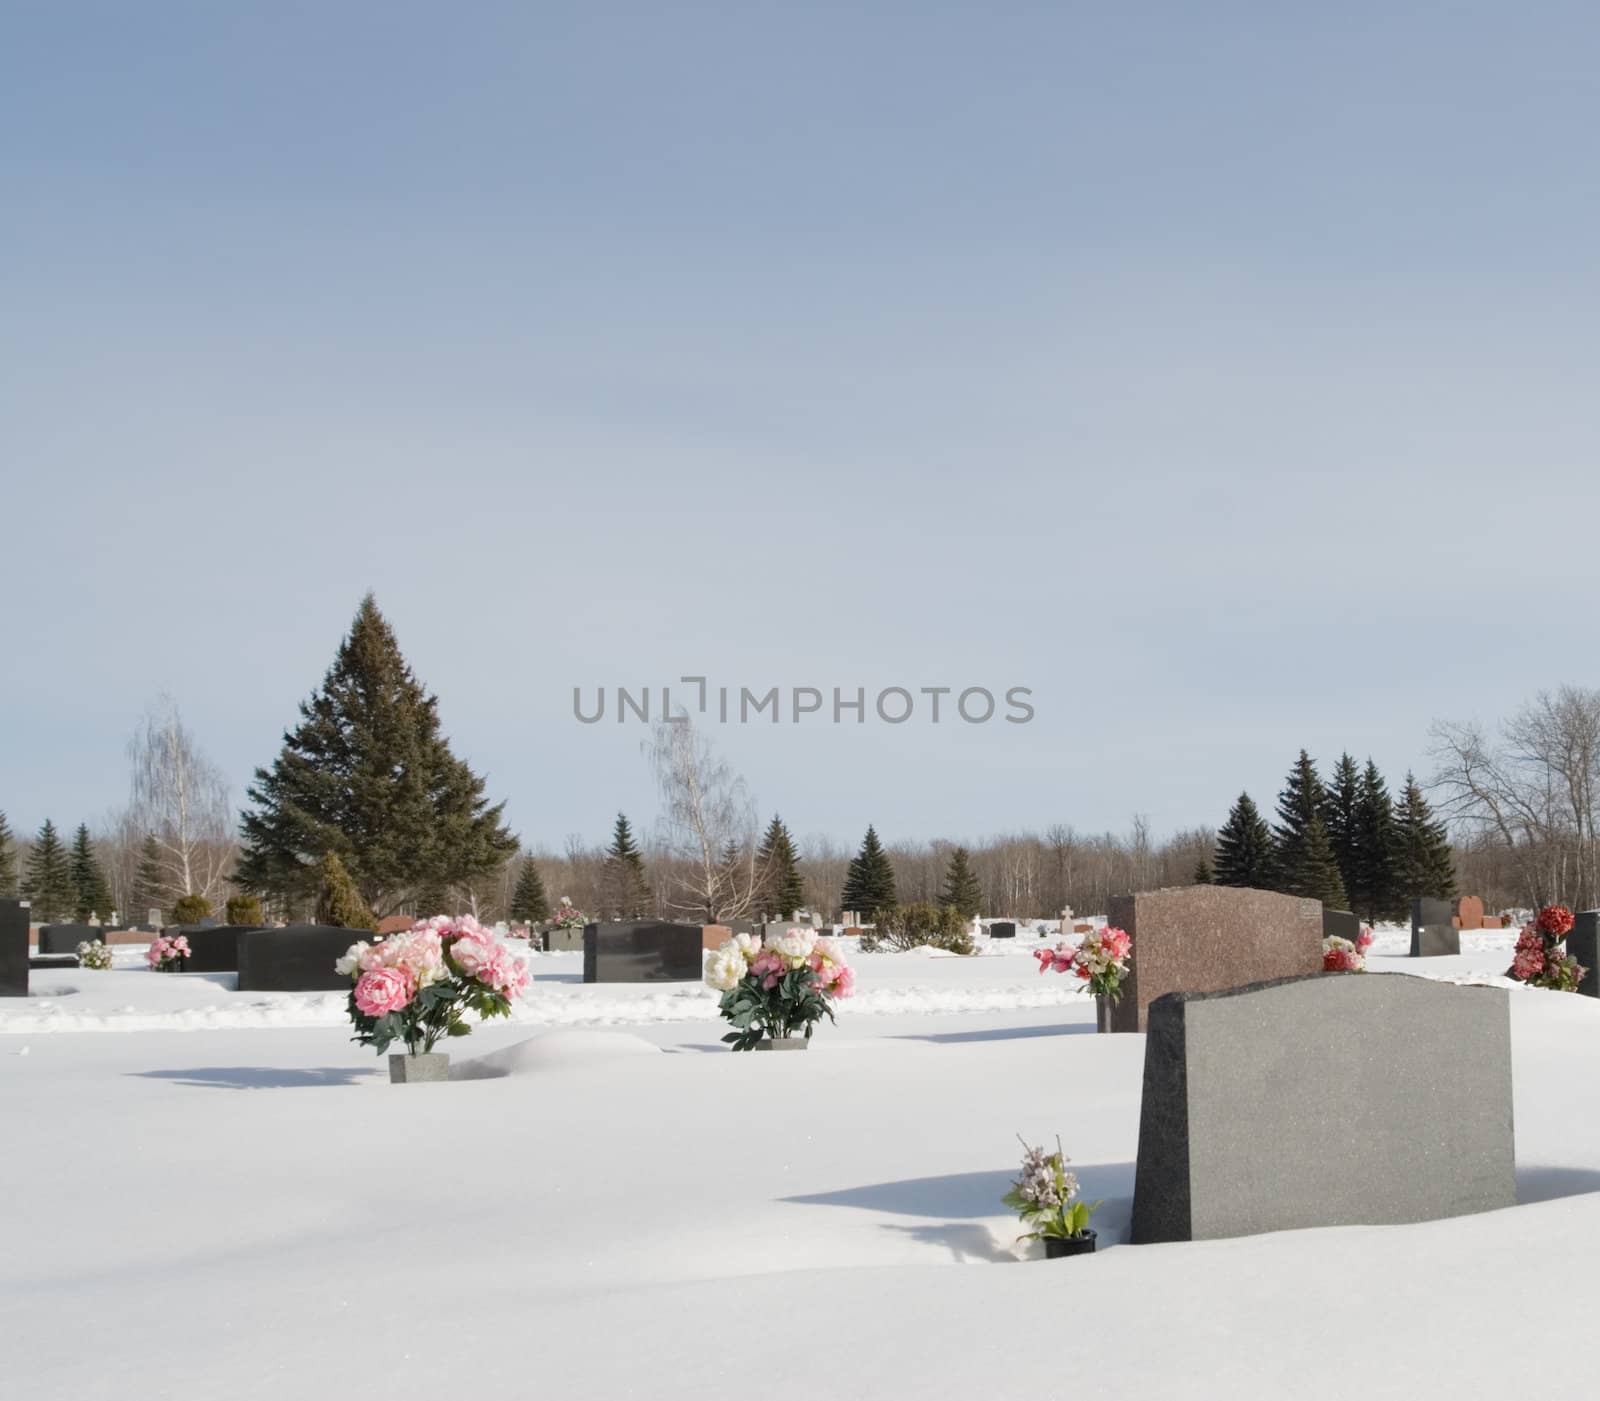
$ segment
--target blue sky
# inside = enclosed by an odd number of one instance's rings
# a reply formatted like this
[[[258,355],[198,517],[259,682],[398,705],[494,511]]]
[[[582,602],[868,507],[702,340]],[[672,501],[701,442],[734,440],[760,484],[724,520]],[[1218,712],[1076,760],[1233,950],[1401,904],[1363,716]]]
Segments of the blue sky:
[[[1031,686],[1031,725],[728,726],[714,735],[761,801],[801,833],[965,836],[1054,822],[1118,830],[1140,811],[1161,831],[1220,818],[1241,786],[1270,800],[1296,751],[1370,753],[1394,776],[1423,761],[1430,718],[1502,715],[1542,685],[1598,683],[1591,531],[1600,482],[1600,217],[1592,135],[1600,126],[1600,14],[1586,4],[1111,5],[67,4],[0,9],[0,503],[12,560],[0,798],[16,829],[95,818],[125,799],[127,733],[163,690],[238,786],[271,755],[371,587],[454,737],[530,842],[602,837],[614,811],[653,812],[637,726],[576,724],[572,686],[659,686],[689,672],[739,686]]]

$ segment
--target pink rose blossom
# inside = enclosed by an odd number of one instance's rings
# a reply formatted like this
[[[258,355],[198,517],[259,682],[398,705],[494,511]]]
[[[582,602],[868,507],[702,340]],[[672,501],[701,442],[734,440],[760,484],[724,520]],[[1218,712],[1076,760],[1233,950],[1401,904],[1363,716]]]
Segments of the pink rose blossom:
[[[357,1008],[367,1016],[380,1017],[403,1008],[410,1002],[415,993],[415,985],[409,974],[394,968],[380,968],[364,973],[356,983],[354,995]]]

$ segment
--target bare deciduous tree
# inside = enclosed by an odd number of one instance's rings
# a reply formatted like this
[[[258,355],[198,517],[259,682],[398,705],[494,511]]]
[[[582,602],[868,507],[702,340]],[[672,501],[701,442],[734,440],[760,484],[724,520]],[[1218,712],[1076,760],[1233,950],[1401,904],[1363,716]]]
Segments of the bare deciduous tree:
[[[1596,828],[1600,796],[1600,691],[1566,686],[1554,692],[1542,692],[1503,724],[1497,741],[1476,724],[1436,721],[1430,731],[1435,768],[1429,788],[1438,795],[1438,809],[1465,829],[1472,847],[1498,846],[1510,860],[1519,897],[1532,905],[1563,898],[1589,908],[1600,901],[1600,837]]]
[[[658,721],[644,747],[656,777],[661,803],[659,826],[660,847],[667,860],[661,892],[665,908],[715,924],[749,914],[755,902],[759,883],[756,859],[756,809],[743,780],[714,750],[709,740],[686,721]]]
[[[216,904],[221,899],[237,853],[228,786],[224,776],[199,747],[170,696],[163,696],[147,713],[129,744],[132,776],[128,819],[136,829],[155,837],[163,877],[174,895],[199,894]]]

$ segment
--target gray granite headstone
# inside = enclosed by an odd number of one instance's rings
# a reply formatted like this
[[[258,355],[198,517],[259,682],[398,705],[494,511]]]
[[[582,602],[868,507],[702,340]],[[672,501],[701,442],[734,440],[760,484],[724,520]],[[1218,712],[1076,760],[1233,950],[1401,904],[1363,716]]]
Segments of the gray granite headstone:
[[[1149,1006],[1132,1229],[1134,1243],[1205,1239],[1332,1225],[1407,1223],[1498,1209],[1516,1204],[1509,999],[1506,989],[1464,986],[1399,974],[1317,974],[1206,994],[1169,993]]]
[[[0,997],[12,996],[27,997],[29,989],[30,906],[28,900],[0,899]]]
[[[1455,905],[1448,901],[1423,897],[1412,900],[1412,913],[1410,957],[1454,956],[1460,954],[1460,932],[1454,925]]]
[[[1574,926],[1567,936],[1566,943],[1568,954],[1587,970],[1577,989],[1579,993],[1593,997],[1600,997],[1600,909],[1576,913]]]
[[[1323,938],[1338,937],[1354,943],[1361,933],[1362,922],[1356,914],[1347,911],[1333,910],[1324,907],[1322,914]]]
[[[701,926],[658,921],[591,922],[584,930],[584,983],[634,983],[676,981],[698,981],[702,975],[703,932]]]

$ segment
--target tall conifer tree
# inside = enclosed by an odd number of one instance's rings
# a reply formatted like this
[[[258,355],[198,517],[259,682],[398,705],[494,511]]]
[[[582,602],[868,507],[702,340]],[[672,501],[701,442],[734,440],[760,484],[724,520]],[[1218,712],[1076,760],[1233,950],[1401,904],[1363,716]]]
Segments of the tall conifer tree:
[[[779,817],[774,814],[765,833],[758,853],[759,873],[763,903],[767,911],[783,919],[792,918],[805,904],[804,882],[799,869],[799,862],[790,833]]]
[[[893,908],[897,903],[895,879],[891,863],[873,827],[869,825],[859,852],[848,867],[841,898],[844,909],[855,911],[864,919],[871,920],[879,912]]]
[[[1237,799],[1218,833],[1214,863],[1214,881],[1219,885],[1269,890],[1273,861],[1273,847],[1271,834],[1255,803],[1246,791]]]
[[[1326,800],[1326,793],[1311,757],[1302,749],[1286,780],[1277,805],[1277,821],[1273,829],[1275,859],[1271,887],[1288,894],[1312,895],[1310,887],[1322,885],[1322,872],[1311,868],[1320,863],[1307,852],[1309,830],[1314,821],[1320,823]],[[1323,841],[1328,837],[1324,827]]]
[[[85,922],[91,915],[106,919],[112,913],[112,904],[108,882],[94,852],[87,824],[80,824],[75,835],[70,861],[71,878],[74,892],[74,915],[79,922]]]
[[[24,894],[31,904],[30,919],[39,924],[58,922],[74,912],[75,898],[69,856],[52,821],[47,818],[41,828],[28,858]]]
[[[1338,761],[1327,793],[1322,816],[1331,848],[1348,896],[1358,883],[1358,850],[1360,814],[1361,772],[1352,756],[1344,752]]]
[[[142,843],[140,857],[135,876],[133,894],[133,909],[129,911],[130,923],[141,923],[147,920],[150,911],[164,912],[167,908],[167,888],[161,860],[160,848],[155,835],[147,835]],[[160,914],[156,923],[161,923],[165,914]]]
[[[1353,911],[1370,923],[1405,918],[1406,898],[1400,889],[1396,869],[1397,844],[1392,801],[1384,779],[1373,761],[1369,757],[1362,774],[1358,801],[1354,875],[1348,890]]]
[[[650,913],[654,903],[645,870],[642,854],[636,844],[627,818],[619,812],[615,823],[612,841],[607,851],[602,875],[607,905],[622,918],[636,918]]]
[[[1402,800],[1395,812],[1395,866],[1398,885],[1405,898],[1426,897],[1448,900],[1456,896],[1454,860],[1445,826],[1434,819],[1431,809],[1413,775],[1408,771]]]
[[[965,847],[956,847],[950,852],[939,904],[955,909],[966,920],[980,914],[982,905],[982,890],[980,881],[971,869],[969,853]]]
[[[513,920],[525,921],[531,924],[541,923],[549,918],[550,910],[547,894],[538,866],[531,853],[524,857],[510,905],[509,914]]]
[[[368,593],[320,688],[300,707],[301,719],[271,769],[258,769],[248,795],[254,807],[242,819],[243,852],[235,882],[245,889],[303,907],[319,888],[319,862],[329,851],[338,854],[366,904],[383,913],[402,908],[424,891],[436,892],[496,873],[518,845],[501,820],[503,807],[486,802],[483,780],[453,754],[439,727],[436,698],[425,691],[400,652],[393,632]]]

